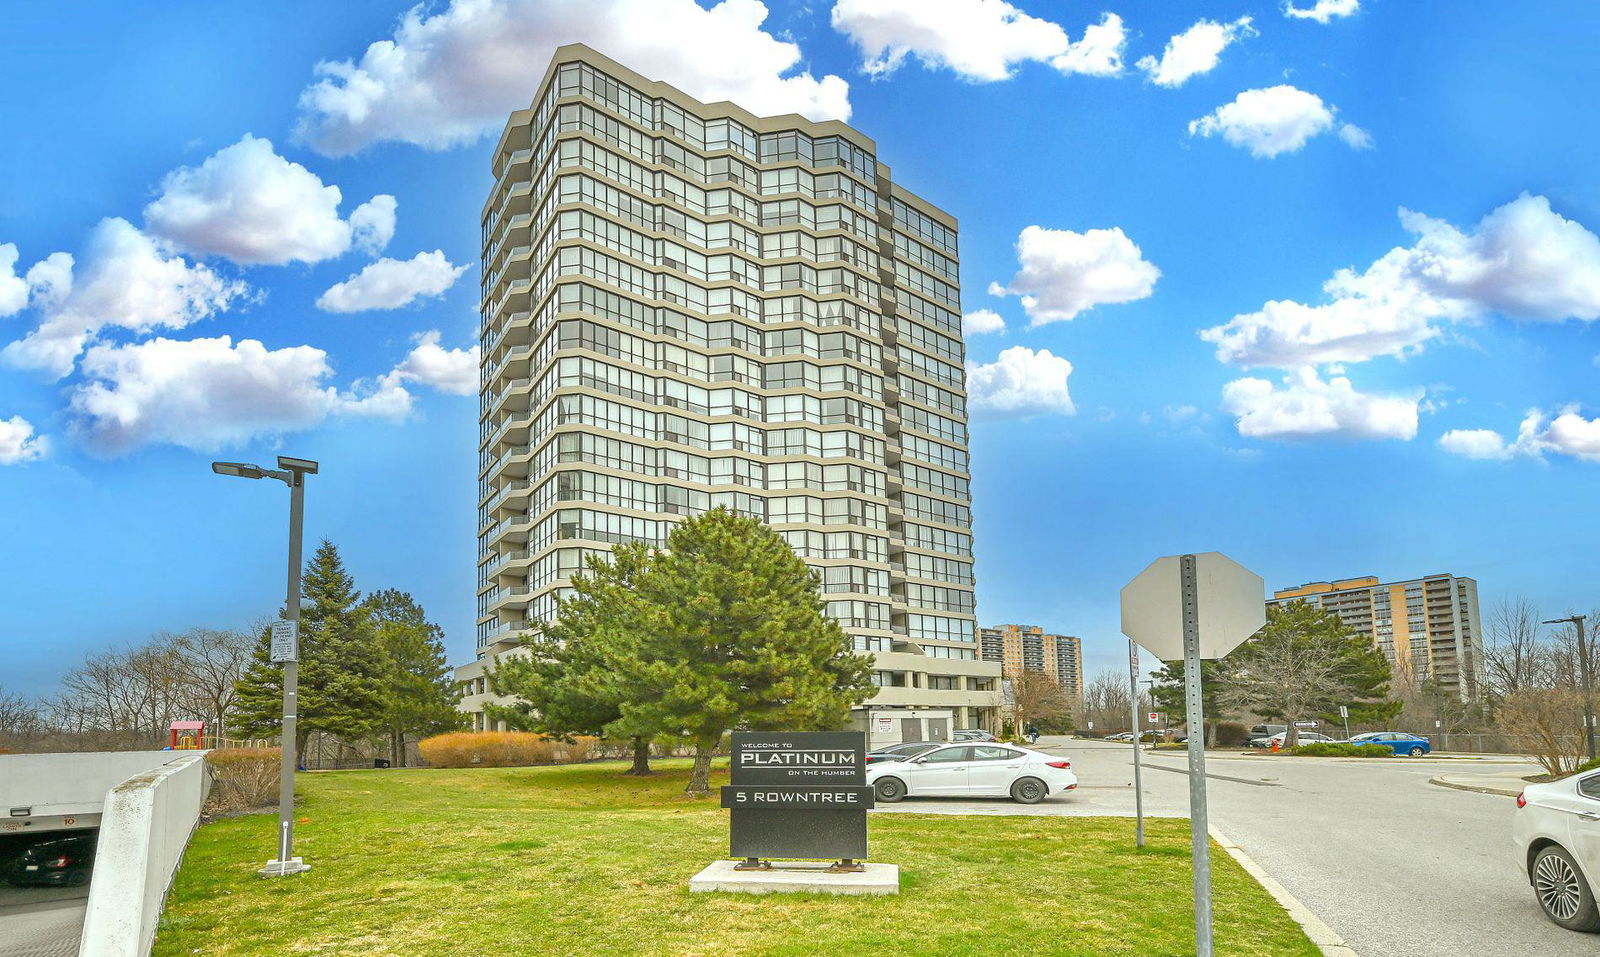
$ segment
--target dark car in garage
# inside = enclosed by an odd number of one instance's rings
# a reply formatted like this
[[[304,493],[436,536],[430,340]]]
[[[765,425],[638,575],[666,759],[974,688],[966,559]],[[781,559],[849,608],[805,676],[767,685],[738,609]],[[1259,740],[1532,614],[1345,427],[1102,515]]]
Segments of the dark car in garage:
[[[37,885],[64,886],[83,886],[89,882],[94,860],[97,834],[91,831],[39,836],[38,840],[25,847],[0,866],[5,882],[16,886]]]

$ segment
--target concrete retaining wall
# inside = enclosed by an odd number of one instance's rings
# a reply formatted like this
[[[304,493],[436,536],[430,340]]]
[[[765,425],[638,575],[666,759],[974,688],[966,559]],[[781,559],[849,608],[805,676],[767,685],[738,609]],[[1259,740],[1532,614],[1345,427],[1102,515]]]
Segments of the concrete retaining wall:
[[[99,814],[108,790],[132,776],[182,757],[183,752],[161,751],[135,751],[131,752],[85,752],[0,755],[0,816],[15,808],[30,808],[32,814],[24,816],[39,819],[75,815],[80,817],[79,826],[92,825],[99,818],[90,816]],[[50,829],[45,824],[60,823],[40,820],[40,829]]]
[[[79,957],[146,957],[150,952],[163,903],[187,843],[196,826],[209,785],[203,753],[187,753],[166,764],[135,775],[112,788],[105,796],[95,863]]]

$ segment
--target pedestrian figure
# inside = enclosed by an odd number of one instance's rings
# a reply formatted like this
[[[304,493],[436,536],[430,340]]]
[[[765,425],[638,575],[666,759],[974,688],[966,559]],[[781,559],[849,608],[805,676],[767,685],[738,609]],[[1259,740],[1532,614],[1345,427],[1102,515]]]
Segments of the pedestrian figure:
[[[1039,737],[1039,733],[1035,725],[1030,720],[1025,727],[1025,733],[1031,744],[1036,744]]]

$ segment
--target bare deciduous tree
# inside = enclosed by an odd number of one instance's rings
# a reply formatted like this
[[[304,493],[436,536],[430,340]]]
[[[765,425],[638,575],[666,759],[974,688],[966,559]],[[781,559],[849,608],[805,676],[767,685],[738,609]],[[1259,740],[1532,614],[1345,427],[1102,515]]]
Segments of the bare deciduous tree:
[[[1555,776],[1570,773],[1583,759],[1582,696],[1577,690],[1566,688],[1552,689],[1523,689],[1501,701],[1498,713],[1500,727],[1505,734],[1529,752],[1547,773]]]
[[[80,750],[113,750],[158,747],[165,743],[171,721],[181,719],[201,719],[220,732],[220,721],[232,699],[235,686],[249,658],[252,638],[239,632],[195,629],[176,635],[160,634],[143,646],[110,649],[92,654],[62,677],[61,691],[42,708],[52,748]]]
[[[44,735],[47,727],[42,706],[36,701],[20,694],[0,688],[0,750],[27,750]]]
[[[1013,725],[1018,735],[1022,735],[1028,722],[1038,722],[1067,717],[1072,714],[1076,703],[1053,678],[1041,672],[1026,670],[1011,680]]]
[[[1130,729],[1131,716],[1128,674],[1124,671],[1106,670],[1096,674],[1085,687],[1083,717],[1085,721],[1093,721],[1095,731],[1105,733],[1117,729]],[[1155,710],[1147,689],[1140,687],[1138,707],[1141,713]]]
[[[1521,597],[1501,601],[1492,611],[1486,622],[1484,652],[1485,679],[1488,693],[1496,699],[1507,697],[1523,690],[1549,687],[1553,678],[1552,646],[1542,633],[1539,613],[1531,601]]]

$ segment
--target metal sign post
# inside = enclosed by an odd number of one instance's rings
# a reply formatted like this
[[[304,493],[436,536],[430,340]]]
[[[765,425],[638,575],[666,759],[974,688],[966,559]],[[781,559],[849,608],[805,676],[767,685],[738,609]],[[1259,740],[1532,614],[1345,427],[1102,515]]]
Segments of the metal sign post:
[[[1340,705],[1339,708],[1340,715],[1343,722],[1345,734],[1345,740],[1349,741],[1350,737],[1348,720],[1349,716],[1348,707],[1345,705]]]
[[[1136,643],[1130,638],[1129,643],[1130,675],[1130,708],[1132,725],[1134,733],[1133,749],[1134,763],[1134,783],[1136,803],[1136,846],[1140,848],[1144,847],[1144,835],[1142,801],[1141,754],[1142,750],[1140,738],[1141,734],[1139,718],[1137,677],[1138,673],[1138,652]]]
[[[1216,552],[1161,557],[1121,589],[1122,631],[1164,661],[1184,660],[1193,878],[1197,957],[1214,957],[1204,743],[1205,738],[1201,664],[1204,659],[1219,659],[1257,631],[1265,621],[1264,592],[1262,579]]]
[[[1187,721],[1190,732],[1187,737],[1189,765],[1192,861],[1197,949],[1197,957],[1213,957],[1213,929],[1209,856],[1209,832],[1205,778],[1205,768],[1198,588],[1194,555],[1181,556],[1181,578]]]

